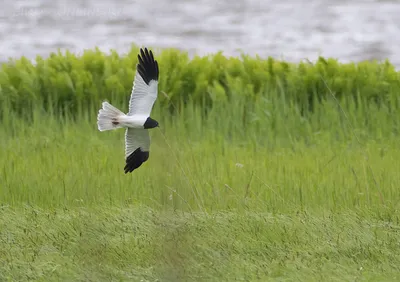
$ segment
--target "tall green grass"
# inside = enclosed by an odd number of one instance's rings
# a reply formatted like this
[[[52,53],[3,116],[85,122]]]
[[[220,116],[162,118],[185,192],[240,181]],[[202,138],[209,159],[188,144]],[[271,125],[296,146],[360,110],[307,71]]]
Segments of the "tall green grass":
[[[124,131],[98,132],[95,111],[77,120],[48,115],[39,109],[34,110],[32,122],[27,122],[16,114],[10,114],[8,123],[0,126],[2,154],[0,165],[4,187],[0,192],[0,201],[11,204],[28,203],[46,206],[139,203],[145,203],[155,208],[166,207],[187,210],[249,209],[253,210],[282,211],[294,208],[326,208],[335,210],[345,208],[397,208],[400,199],[398,171],[400,167],[397,129],[398,117],[373,103],[357,109],[354,104],[344,103],[346,118],[338,107],[337,102],[332,99],[318,105],[308,119],[303,117],[297,106],[289,104],[278,94],[253,105],[251,113],[245,114],[240,97],[233,103],[222,103],[212,108],[206,118],[202,114],[202,110],[191,101],[175,117],[164,116],[161,104],[156,105],[153,115],[161,124],[161,129],[151,130],[152,142],[149,161],[131,175],[123,174],[124,158]]]
[[[135,203],[140,202],[158,208],[166,206],[186,210],[244,209],[283,210],[290,208],[384,208],[396,209],[400,198],[398,190],[399,122],[398,99],[400,91],[398,74],[389,62],[379,63],[339,64],[336,60],[320,58],[315,65],[308,63],[291,64],[274,60],[247,57],[226,58],[220,53],[206,57],[196,57],[190,61],[186,53],[171,49],[155,53],[161,72],[158,98],[152,114],[161,124],[161,129],[151,130],[152,142],[150,160],[131,175],[122,174],[124,147],[123,130],[101,133],[97,131],[96,116],[102,100],[106,99],[119,108],[126,110],[135,70],[137,47],[132,47],[131,53],[120,57],[116,52],[106,55],[97,50],[87,51],[80,57],[70,53],[52,55],[45,60],[38,57],[35,65],[23,58],[4,64],[0,73],[1,97],[1,152],[0,167],[3,188],[0,193],[2,203],[15,204],[27,203],[49,206]]]

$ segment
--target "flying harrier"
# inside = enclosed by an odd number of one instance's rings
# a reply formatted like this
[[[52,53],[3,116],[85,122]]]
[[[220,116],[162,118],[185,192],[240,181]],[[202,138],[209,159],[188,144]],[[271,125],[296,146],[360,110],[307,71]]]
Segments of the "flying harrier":
[[[147,48],[141,49],[138,58],[138,62],[129,104],[129,112],[125,114],[115,107],[106,101],[102,103],[102,109],[99,110],[97,121],[99,131],[113,130],[119,128],[126,128],[125,137],[125,154],[126,164],[124,168],[125,173],[131,172],[139,167],[148,160],[149,156],[150,142],[150,138],[148,130],[153,128],[158,127],[158,122],[150,117],[150,114],[158,93],[158,81],[159,75],[158,62],[154,59],[152,51],[148,51]]]

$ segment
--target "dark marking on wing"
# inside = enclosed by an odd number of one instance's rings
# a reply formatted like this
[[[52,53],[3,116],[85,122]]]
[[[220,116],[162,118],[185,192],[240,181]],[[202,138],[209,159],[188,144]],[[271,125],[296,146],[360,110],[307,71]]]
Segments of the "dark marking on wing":
[[[144,51],[141,47],[140,52],[140,56],[138,53],[138,61],[137,70],[140,75],[148,86],[151,80],[153,80],[158,81],[159,75],[158,63],[154,58],[153,54],[151,50],[149,52],[147,48],[144,48]]]
[[[125,173],[131,172],[136,169],[140,167],[143,163],[147,161],[149,157],[149,152],[147,151],[142,151],[140,147],[137,149],[126,158],[126,164],[124,168]]]

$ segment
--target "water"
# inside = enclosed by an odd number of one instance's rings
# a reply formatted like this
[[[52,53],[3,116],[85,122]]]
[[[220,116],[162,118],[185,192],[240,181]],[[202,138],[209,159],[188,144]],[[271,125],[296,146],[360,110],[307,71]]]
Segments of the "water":
[[[387,58],[398,67],[400,66],[400,1],[302,0],[145,0],[77,0],[73,1],[61,0],[0,0],[0,60],[5,61],[10,57],[25,56],[32,59],[37,55],[47,56],[51,52],[68,49],[78,53],[96,46],[105,51],[115,49],[120,52],[126,52],[132,43],[160,48],[173,47],[202,55],[222,50],[225,55],[239,55],[241,50],[252,55],[258,54],[263,57],[271,56],[292,61],[298,61],[305,58],[313,60],[319,56],[334,57],[344,62]]]

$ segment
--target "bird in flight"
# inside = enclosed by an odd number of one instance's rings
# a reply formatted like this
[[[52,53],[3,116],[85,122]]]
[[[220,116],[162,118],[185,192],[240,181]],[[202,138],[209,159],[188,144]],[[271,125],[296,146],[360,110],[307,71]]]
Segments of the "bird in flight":
[[[126,163],[124,168],[125,174],[139,168],[143,163],[147,161],[149,157],[150,143],[149,129],[158,127],[158,122],[150,117],[151,111],[158,94],[158,84],[159,72],[158,63],[154,58],[152,51],[142,47],[138,56],[138,62],[129,104],[129,112],[125,114],[121,111],[106,101],[102,102],[102,107],[99,111],[97,121],[99,131],[104,131],[122,128],[126,128],[125,135],[125,157]]]

